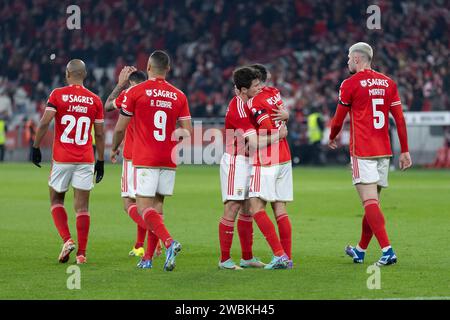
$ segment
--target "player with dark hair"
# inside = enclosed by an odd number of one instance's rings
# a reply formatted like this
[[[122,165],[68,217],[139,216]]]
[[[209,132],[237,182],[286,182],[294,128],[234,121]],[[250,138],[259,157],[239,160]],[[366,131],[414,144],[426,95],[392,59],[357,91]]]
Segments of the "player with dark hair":
[[[66,79],[68,86],[55,89],[50,94],[45,111],[39,125],[33,147],[33,163],[39,167],[41,160],[40,144],[48,129],[50,122],[55,118],[55,130],[53,148],[53,161],[49,181],[51,211],[55,225],[63,241],[63,245],[59,258],[59,262],[64,263],[68,261],[70,253],[76,248],[71,236],[67,221],[67,215],[64,205],[65,195],[71,183],[74,190],[74,206],[76,214],[76,225],[78,237],[78,250],[76,256],[77,265],[86,263],[86,250],[90,225],[89,200],[90,191],[93,187],[93,177],[96,173],[96,184],[102,180],[104,172],[104,149],[103,106],[99,97],[84,87],[83,83],[86,76],[86,68],[83,61],[74,58],[66,66]],[[97,146],[98,158],[94,168],[94,157],[91,130],[93,124]]]
[[[176,146],[176,142],[172,137],[178,122],[183,131],[185,136],[190,136],[192,131],[191,118],[187,99],[184,93],[169,83],[165,79],[170,69],[170,60],[168,55],[163,51],[158,50],[153,52],[149,58],[147,68],[148,80],[128,89],[125,93],[119,118],[114,131],[111,159],[115,164],[119,148],[131,119],[134,118],[134,134],[132,163],[135,170],[136,202],[139,215],[136,220],[162,240],[166,249],[166,259],[163,270],[172,271],[175,267],[176,254],[181,250],[181,244],[172,238],[164,224],[162,215],[164,198],[173,194],[175,179],[176,160],[172,156],[172,152]],[[152,263],[151,257],[140,262],[142,268],[152,268]]]
[[[124,210],[137,224],[137,232],[135,245],[129,253],[130,256],[144,257],[144,261],[152,258],[156,249],[156,255],[160,255],[161,247],[158,237],[152,232],[148,232],[147,250],[144,250],[144,243],[147,232],[147,227],[139,225],[140,218],[135,201],[134,178],[135,169],[132,165],[132,155],[134,127],[134,119],[131,119],[130,124],[127,128],[125,135],[123,153],[123,159],[121,185],[121,196],[123,200]],[[125,66],[121,71],[119,75],[118,82],[116,86],[108,97],[104,107],[107,112],[121,109],[125,94],[125,90],[147,80],[147,76],[143,71],[138,71],[135,67],[129,66]],[[140,263],[138,267],[142,266]]]
[[[287,135],[287,130],[283,125],[276,133],[259,137],[248,116],[245,106],[246,101],[260,92],[260,74],[252,68],[244,67],[233,71],[233,79],[237,95],[229,103],[225,119],[226,141],[226,150],[222,157],[220,167],[220,174],[222,197],[224,204],[224,212],[219,224],[219,237],[221,256],[219,263],[219,269],[238,270],[242,267],[266,267],[263,263],[252,254],[252,234],[246,234],[247,238],[243,240],[240,235],[242,252],[241,267],[237,266],[231,258],[230,253],[233,238],[235,219],[239,212],[248,212],[246,200],[248,196],[248,190],[251,166],[249,158],[261,148],[278,141]],[[262,224],[258,223],[258,226],[276,255],[280,250],[280,257],[274,265],[273,269],[286,268],[287,264],[281,244],[278,238],[274,226],[269,219]],[[251,221],[251,216],[245,215],[246,221]],[[250,246],[243,245],[242,240],[246,243],[250,242]],[[247,151],[247,144],[251,151]]]
[[[293,264],[291,255],[292,239],[292,229],[285,203],[293,200],[293,190],[291,157],[288,143],[285,137],[278,142],[268,146],[258,152],[252,167],[251,180],[249,194],[250,211],[257,224],[263,224],[269,221],[265,210],[267,202],[270,202],[277,222],[282,249],[289,259],[288,268],[292,268]],[[290,116],[284,108],[279,89],[265,85],[256,96],[248,100],[246,107],[250,115],[250,119],[260,135],[267,134],[283,126]],[[238,227],[242,239],[248,239],[252,231],[250,221],[245,222],[244,217]],[[261,83],[266,83],[270,75],[266,67],[260,64],[254,64],[249,66],[259,71]],[[270,268],[271,264],[265,267]]]
[[[379,204],[381,189],[388,187],[388,175],[390,158],[392,154],[389,136],[389,112],[393,115],[397,128],[401,149],[399,161],[401,171],[410,168],[412,163],[408,150],[407,131],[396,83],[384,74],[377,72],[371,68],[373,53],[371,46],[363,42],[359,42],[349,48],[348,68],[352,76],[342,82],[339,93],[339,103],[331,125],[331,130],[329,138],[329,147],[334,150],[337,146],[335,139],[342,127],[346,115],[350,112],[350,149],[353,183],[357,190],[365,210],[362,225],[362,234],[359,244],[355,247],[347,246],[345,252],[353,259],[354,263],[363,263],[366,250],[373,235],[376,237],[382,250],[382,255],[376,264],[380,267],[397,263],[397,257],[389,241],[385,226],[385,220]]]

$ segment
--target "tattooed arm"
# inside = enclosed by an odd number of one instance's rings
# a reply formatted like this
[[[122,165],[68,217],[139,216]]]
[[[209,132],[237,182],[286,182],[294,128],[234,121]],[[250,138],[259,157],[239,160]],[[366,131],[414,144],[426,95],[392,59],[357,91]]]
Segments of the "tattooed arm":
[[[128,77],[132,72],[136,71],[136,68],[131,66],[125,66],[121,71],[119,75],[118,82],[117,84],[111,93],[108,97],[105,103],[105,111],[108,112],[112,111],[116,109],[116,107],[114,103],[115,100],[123,90],[127,88],[129,85]]]

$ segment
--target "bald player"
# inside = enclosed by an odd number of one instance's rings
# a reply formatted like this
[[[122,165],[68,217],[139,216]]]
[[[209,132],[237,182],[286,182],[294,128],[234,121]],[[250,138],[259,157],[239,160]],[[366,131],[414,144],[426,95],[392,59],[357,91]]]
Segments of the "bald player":
[[[82,60],[74,59],[67,64],[65,77],[68,85],[64,87],[54,89],[49,96],[46,108],[39,125],[33,147],[32,160],[35,165],[40,167],[41,157],[40,144],[48,130],[51,121],[55,119],[55,130],[52,154],[52,166],[48,184],[50,192],[51,212],[55,225],[61,237],[63,244],[58,260],[62,263],[67,263],[70,254],[76,246],[69,229],[67,213],[64,204],[65,195],[71,184],[74,191],[74,208],[76,215],[76,223],[78,246],[76,257],[76,264],[86,264],[86,250],[90,224],[89,201],[90,190],[94,187],[93,179],[96,174],[96,184],[102,180],[104,172],[104,127],[103,106],[99,97],[84,87],[83,82],[86,77],[86,67]],[[93,126],[94,128],[98,157],[94,167],[94,156],[91,131]]]

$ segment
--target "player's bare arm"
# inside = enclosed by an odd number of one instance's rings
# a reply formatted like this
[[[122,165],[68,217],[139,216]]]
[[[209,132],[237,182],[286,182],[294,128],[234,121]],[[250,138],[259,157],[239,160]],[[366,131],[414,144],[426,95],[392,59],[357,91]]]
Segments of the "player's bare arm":
[[[281,125],[278,130],[278,131],[269,135],[256,135],[256,134],[248,136],[248,140],[249,146],[252,149],[263,148],[268,146],[269,145],[279,141],[287,136],[288,131],[285,125]]]
[[[40,144],[43,138],[46,134],[48,130],[49,125],[54,117],[56,113],[55,111],[51,110],[46,110],[43,115],[40,121],[36,134],[35,140],[33,144],[32,158],[33,162],[36,166],[41,167],[40,163],[42,158],[40,148]]]
[[[120,151],[119,148],[124,138],[126,129],[131,119],[131,117],[120,114],[116,125],[114,130],[112,148],[110,154],[110,158],[112,162],[112,163],[116,163],[116,158]]]
[[[176,136],[185,138],[186,137],[190,137],[193,133],[193,129],[192,125],[191,120],[179,120],[178,122],[180,127],[176,129]]]
[[[131,73],[132,73],[137,70],[135,67],[131,66],[125,66],[121,71],[119,75],[118,82],[117,84],[111,93],[108,97],[105,103],[105,111],[108,112],[115,110],[116,108],[114,104],[115,99],[119,96],[120,92],[121,92],[128,87],[129,83],[128,79]]]

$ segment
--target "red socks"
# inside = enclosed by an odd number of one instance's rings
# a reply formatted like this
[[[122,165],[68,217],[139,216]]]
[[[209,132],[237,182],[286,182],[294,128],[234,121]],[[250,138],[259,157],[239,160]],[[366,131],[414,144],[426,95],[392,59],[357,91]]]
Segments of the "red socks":
[[[165,226],[163,220],[162,216],[155,210],[151,208],[148,208],[143,211],[142,217],[146,224],[147,229],[153,231],[158,238],[162,240],[166,248],[167,248],[172,244],[173,240]]]
[[[159,241],[159,238],[153,232],[149,231],[148,233],[147,242],[147,246],[143,259],[146,260],[152,260],[154,254]]]
[[[78,246],[77,256],[80,255],[86,256],[86,249],[90,224],[90,217],[89,212],[78,212],[76,216],[76,226],[77,230]]]
[[[240,240],[242,255],[242,259],[247,260],[252,259],[253,257],[252,247],[253,243],[253,220],[252,216],[247,215],[239,214],[237,225]]]
[[[288,255],[289,259],[291,259],[292,237],[292,229],[289,217],[288,217],[287,213],[282,213],[284,214],[279,215],[276,219],[278,226],[279,233],[280,239],[281,244],[286,254]]]
[[[272,222],[265,211],[266,210],[262,210],[254,214],[253,218],[269,244],[275,256],[280,256],[285,254],[283,247],[280,242],[274,226]]]
[[[144,229],[147,229],[147,226],[145,222],[138,212],[137,205],[135,204],[131,205],[130,205],[128,209],[128,214],[133,221],[139,226]]]
[[[371,229],[369,224],[368,223],[366,216],[363,217],[362,225],[362,229],[361,238],[359,243],[359,247],[364,250],[366,250],[370,242],[373,235],[372,229]]]
[[[230,252],[232,244],[233,237],[234,231],[234,222],[233,220],[229,220],[222,217],[219,224],[219,238],[221,254],[221,262],[223,262],[229,259],[230,259]]]
[[[145,237],[147,233],[147,229],[142,228],[141,226],[137,225],[137,231],[136,242],[134,248],[136,248],[136,249],[144,246]]]
[[[137,225],[137,235],[136,242],[134,247],[137,248],[143,247],[147,231],[147,227],[144,221],[138,212],[137,207],[135,204],[128,206],[128,214],[131,218]]]
[[[388,247],[390,245],[389,241],[385,227],[385,222],[384,217],[380,209],[379,205],[378,200],[374,199],[371,199],[364,201],[365,217],[368,225],[377,239],[381,248]],[[360,245],[361,249],[363,247]]]
[[[51,212],[53,219],[55,225],[57,229],[59,234],[63,240],[64,243],[71,238],[71,236],[68,225],[68,219],[67,214],[63,205],[61,204],[56,204],[51,207]]]

